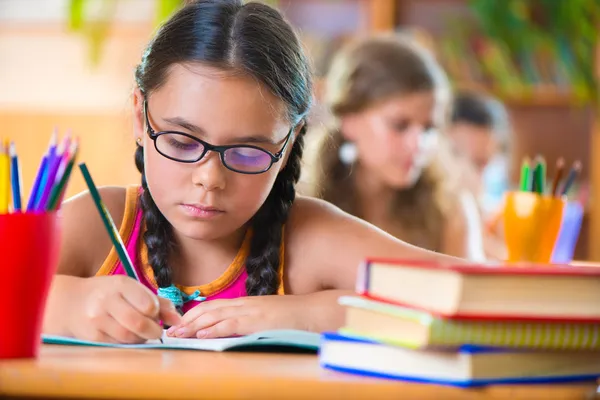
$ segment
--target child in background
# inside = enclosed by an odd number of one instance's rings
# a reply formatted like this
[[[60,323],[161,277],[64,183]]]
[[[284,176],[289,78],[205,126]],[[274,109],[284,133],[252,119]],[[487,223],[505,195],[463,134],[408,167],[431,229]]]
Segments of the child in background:
[[[481,93],[470,91],[460,91],[455,96],[452,108],[452,123],[448,130],[454,150],[467,161],[475,172],[475,179],[472,186],[474,193],[477,197],[486,226],[484,242],[488,258],[503,259],[505,255],[503,240],[497,221],[497,216],[501,209],[504,193],[509,189],[508,168],[508,152],[510,133],[510,124],[507,111],[502,103],[491,96]]]
[[[141,282],[126,277],[88,192],[78,195],[64,204],[62,211],[62,248],[58,271],[52,285],[45,315],[44,332],[100,341],[134,343],[161,336],[159,320],[172,327],[167,332],[171,336],[207,338],[241,335],[267,329],[285,328],[318,331],[335,330],[343,323],[343,309],[336,303],[339,296],[353,292],[358,265],[368,256],[447,260],[455,259],[411,246],[323,201],[296,196],[295,185],[299,178],[307,116],[312,98],[309,66],[296,35],[277,11],[264,4],[231,0],[191,1],[161,28],[149,45],[135,73],[137,86],[133,94],[133,131],[137,146],[134,159],[141,174],[141,187],[102,187],[101,195],[115,221],[121,221],[120,232]],[[173,305],[185,313],[181,318]]]
[[[445,142],[443,132],[449,105],[449,86],[444,72],[429,53],[414,42],[399,36],[378,36],[359,40],[347,46],[335,57],[328,74],[324,100],[331,112],[332,117],[323,134],[315,140],[315,158],[308,163],[312,170],[304,179],[312,194],[330,202],[409,243],[438,252],[476,260],[483,259],[481,224],[476,203],[470,192],[462,189],[461,177],[457,172],[456,163]]]
[[[448,130],[454,149],[471,163],[477,173],[479,179],[480,191],[479,196],[482,207],[486,215],[495,212],[500,205],[505,191],[508,190],[508,167],[507,156],[510,133],[510,125],[507,112],[502,103],[490,96],[475,92],[463,91],[456,94],[452,107],[452,123]]]

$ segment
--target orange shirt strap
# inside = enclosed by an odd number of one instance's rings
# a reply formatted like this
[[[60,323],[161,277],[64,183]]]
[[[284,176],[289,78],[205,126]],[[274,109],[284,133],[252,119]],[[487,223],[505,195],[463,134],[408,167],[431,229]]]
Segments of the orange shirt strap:
[[[134,225],[138,208],[139,193],[140,187],[136,185],[127,187],[126,192],[125,208],[122,222],[119,229],[119,233],[122,239],[125,244],[129,241]],[[119,261],[118,255],[113,245],[107,257],[96,274],[97,276],[110,275],[116,267]]]

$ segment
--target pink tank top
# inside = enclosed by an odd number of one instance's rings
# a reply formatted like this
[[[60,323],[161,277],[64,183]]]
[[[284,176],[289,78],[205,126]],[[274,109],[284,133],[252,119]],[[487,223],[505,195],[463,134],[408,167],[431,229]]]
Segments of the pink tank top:
[[[125,211],[119,232],[122,238],[134,267],[142,283],[156,294],[158,289],[152,268],[148,263],[147,247],[142,239],[142,235],[144,230],[142,212],[139,202],[140,186],[132,186],[127,188]],[[196,286],[190,286],[174,285],[186,295],[198,293],[207,301],[217,299],[229,299],[247,296],[245,285],[247,274],[244,264],[249,252],[251,234],[247,232],[240,249],[234,260],[219,278],[212,282]],[[116,251],[113,247],[95,276],[116,275],[126,275],[126,271],[118,258]],[[278,294],[284,294],[283,281],[283,243],[281,249],[281,259],[280,278],[281,284],[278,290]],[[201,302],[196,300],[190,300],[183,305],[181,310],[185,312]]]

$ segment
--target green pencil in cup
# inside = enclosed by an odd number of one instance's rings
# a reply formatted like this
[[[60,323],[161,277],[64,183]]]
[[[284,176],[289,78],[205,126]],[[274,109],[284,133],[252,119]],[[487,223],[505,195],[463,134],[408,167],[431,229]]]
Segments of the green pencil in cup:
[[[99,212],[105,227],[109,235],[121,262],[128,275],[129,276],[139,281],[139,278],[135,270],[120,236],[117,228],[113,220],[103,202],[90,174],[86,165],[82,161],[79,166],[94,202]]]
[[[519,187],[521,191],[525,191],[527,192],[531,190],[531,165],[529,157],[525,157],[522,163],[520,181],[520,187]]]
[[[535,159],[536,163],[535,168],[534,180],[535,178],[535,191],[539,194],[544,194],[546,185],[546,164],[545,160],[543,156],[538,155]]]

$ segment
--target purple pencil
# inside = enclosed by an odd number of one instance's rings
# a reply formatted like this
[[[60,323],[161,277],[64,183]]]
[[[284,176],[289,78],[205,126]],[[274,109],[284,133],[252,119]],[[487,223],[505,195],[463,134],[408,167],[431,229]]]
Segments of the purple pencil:
[[[62,147],[63,143],[61,143],[58,148],[58,150],[53,158],[49,157],[48,164],[48,172],[47,179],[44,183],[43,187],[40,188],[41,194],[40,198],[36,205],[35,209],[41,212],[45,211],[47,206],[52,189],[56,182],[57,172],[63,159],[64,151]]]
[[[51,136],[47,151],[45,155],[46,160],[43,160],[43,164],[40,168],[39,173],[41,174],[39,177],[39,183],[36,177],[36,183],[31,193],[31,198],[28,204],[28,211],[36,210],[39,203],[42,195],[42,191],[48,179],[48,168],[56,155],[57,137],[58,133],[55,127]]]

